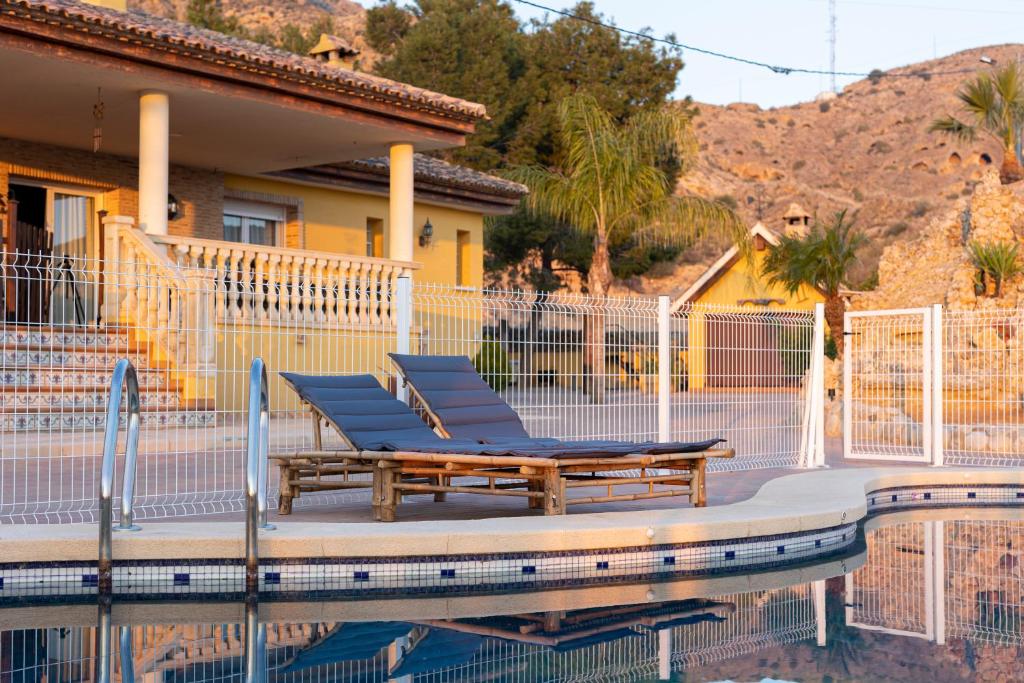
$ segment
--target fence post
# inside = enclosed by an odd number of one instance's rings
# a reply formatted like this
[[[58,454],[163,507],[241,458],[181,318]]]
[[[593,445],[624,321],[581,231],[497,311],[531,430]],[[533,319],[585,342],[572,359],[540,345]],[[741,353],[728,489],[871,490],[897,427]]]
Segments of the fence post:
[[[670,301],[670,297],[662,294],[658,299],[658,361],[657,416],[658,442],[668,442],[672,440],[671,417],[672,363],[672,337]]]
[[[943,363],[943,310],[941,304],[935,304],[932,308],[931,316],[932,338],[931,356],[929,360],[932,367],[931,382],[932,398],[931,402],[932,416],[931,424],[932,434],[931,444],[932,448],[932,466],[940,466],[944,465],[944,436],[943,391],[944,368]]]
[[[400,354],[409,354],[411,347],[412,301],[412,284],[411,277],[406,273],[396,279],[395,293],[396,352]],[[407,390],[399,373],[395,372],[396,397],[403,402],[407,402]]]
[[[816,303],[814,311],[815,317],[813,347],[813,366],[811,388],[812,426],[811,437],[813,444],[811,451],[813,458],[808,460],[814,467],[822,467],[826,465],[825,458],[824,435],[824,397],[825,325],[824,303]]]

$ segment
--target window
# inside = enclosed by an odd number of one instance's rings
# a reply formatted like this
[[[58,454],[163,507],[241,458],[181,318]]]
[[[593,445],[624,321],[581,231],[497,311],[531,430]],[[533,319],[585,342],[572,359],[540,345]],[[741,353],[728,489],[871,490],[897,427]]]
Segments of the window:
[[[470,254],[471,250],[471,243],[470,232],[466,230],[457,230],[456,273],[456,284],[460,286],[469,286],[471,282],[472,262]]]
[[[278,243],[278,234],[285,221],[285,208],[277,205],[231,200],[225,200],[223,222],[224,240],[228,241],[259,245],[272,246]]]
[[[383,220],[378,218],[366,218],[366,256],[380,258],[384,258],[384,241]]]

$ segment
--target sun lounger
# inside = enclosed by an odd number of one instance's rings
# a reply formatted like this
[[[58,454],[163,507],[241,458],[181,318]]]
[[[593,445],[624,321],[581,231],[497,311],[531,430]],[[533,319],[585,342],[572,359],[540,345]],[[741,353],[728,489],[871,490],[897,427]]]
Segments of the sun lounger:
[[[617,451],[648,454],[702,452],[713,448],[725,440],[715,439],[692,442],[636,442],[605,440],[568,441],[543,438],[531,438],[515,410],[496,393],[478,373],[466,356],[408,355],[389,353],[390,357],[402,376],[417,402],[440,432],[453,438],[478,440],[483,443],[528,447],[586,449],[608,453]]]
[[[432,493],[440,500],[449,492],[525,497],[533,508],[543,508],[546,514],[564,514],[568,505],[687,495],[696,506],[705,504],[705,453],[639,453],[625,446],[602,448],[593,444],[531,443],[482,443],[473,439],[456,439],[439,437],[411,408],[389,394],[372,375],[336,376],[311,376],[282,373],[283,377],[309,407],[313,416],[314,450],[292,454],[274,454],[281,468],[280,513],[289,514],[293,499],[305,491],[332,490],[372,486],[375,518],[392,522],[402,495]],[[320,421],[326,421],[340,436],[345,446],[334,450],[323,449]],[[568,498],[567,488],[606,487],[605,495]],[[647,490],[623,492],[614,489],[629,484],[642,484]],[[370,481],[351,476],[371,474]]]

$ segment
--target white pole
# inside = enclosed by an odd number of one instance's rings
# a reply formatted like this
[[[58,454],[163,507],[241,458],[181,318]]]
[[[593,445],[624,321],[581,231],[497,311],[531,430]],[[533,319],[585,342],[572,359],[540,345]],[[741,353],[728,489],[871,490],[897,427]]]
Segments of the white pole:
[[[139,99],[139,227],[149,234],[164,235],[168,233],[167,219],[169,183],[169,98],[166,93],[155,91],[143,91]]]
[[[922,441],[922,458],[927,462],[933,462],[934,455],[932,426],[933,422],[933,378],[934,374],[932,365],[934,351],[933,347],[934,341],[932,311],[926,308],[922,314],[923,322],[922,364],[923,368],[922,379],[922,421],[921,425]]]
[[[925,610],[925,635],[930,640],[935,640],[935,599],[936,595],[935,588],[935,569],[934,522],[930,521],[922,522],[924,529],[924,556]]]
[[[395,296],[396,352],[400,354],[410,354],[411,345],[412,299],[412,285],[411,276],[403,275],[396,279]],[[403,402],[407,402],[407,390],[400,374],[396,372],[395,376],[396,386],[396,397]]]
[[[817,645],[824,648],[827,644],[826,593],[826,582],[822,580],[812,582],[813,598],[815,613]]]
[[[413,261],[414,252],[414,150],[411,144],[397,143],[390,146],[389,156],[390,162],[389,225],[388,254],[390,259],[407,262]]]
[[[843,384],[842,388],[843,414],[842,438],[843,442],[843,453],[844,459],[850,459],[852,451],[852,378],[853,348],[855,344],[855,338],[852,334],[852,326],[848,312],[844,317],[843,333],[844,337],[842,365],[843,369]]]
[[[943,521],[934,521],[934,569],[933,573],[934,587],[933,593],[935,604],[933,615],[935,621],[934,630],[935,642],[940,645],[945,644],[946,636],[945,621],[946,623],[945,600],[945,534]]]
[[[666,628],[658,631],[658,660],[659,680],[666,681],[671,680],[672,634],[671,629]]]
[[[813,464],[818,467],[825,467],[824,428],[824,355],[825,343],[824,339],[825,327],[824,304],[818,302],[815,306],[814,348],[814,369],[812,387],[812,403],[813,417],[811,421],[813,428],[812,434],[814,443],[812,451],[814,455]]]
[[[943,388],[944,371],[943,358],[943,311],[941,303],[932,306],[932,347],[931,351],[932,379],[932,465],[941,467],[944,463],[944,420],[943,409],[944,405]]]
[[[668,442],[672,440],[671,415],[672,374],[671,313],[670,308],[671,304],[670,297],[661,294],[658,300],[658,405],[658,442]]]

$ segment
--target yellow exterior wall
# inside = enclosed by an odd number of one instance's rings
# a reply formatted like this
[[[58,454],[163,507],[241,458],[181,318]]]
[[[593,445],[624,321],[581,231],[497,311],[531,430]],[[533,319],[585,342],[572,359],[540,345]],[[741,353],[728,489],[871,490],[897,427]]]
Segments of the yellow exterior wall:
[[[768,253],[767,249],[753,252],[753,258],[741,257],[714,281],[693,303],[736,307],[743,299],[776,299],[785,302],[770,304],[767,308],[746,304],[741,309],[749,309],[751,313],[774,309],[793,310],[813,310],[816,303],[824,303],[824,296],[814,287],[802,286],[795,295],[791,294],[782,286],[770,284],[762,273],[764,261]],[[706,388],[707,321],[702,313],[696,312],[689,315],[688,324],[687,361],[688,386],[691,391]]]
[[[225,177],[225,187],[236,190],[299,197],[303,200],[304,233],[303,248],[321,251],[366,256],[366,218],[383,218],[385,239],[384,254],[388,253],[388,197],[364,194],[348,191],[308,186],[279,180],[229,175]],[[483,215],[470,211],[416,203],[414,209],[415,236],[414,260],[423,265],[414,277],[421,282],[457,285],[457,232],[462,229],[470,233],[468,273],[468,286],[481,287],[483,279]],[[418,240],[420,230],[428,218],[433,226],[433,239],[427,247],[420,247]]]
[[[813,310],[815,304],[824,302],[824,298],[817,289],[805,285],[793,296],[782,285],[771,285],[761,273],[764,261],[769,253],[765,250],[753,252],[753,260],[742,256],[704,292],[694,300],[695,303],[737,306],[739,301],[746,299],[782,299],[784,304],[771,304],[770,308],[779,308],[793,310]],[[753,311],[761,308],[748,305]]]

